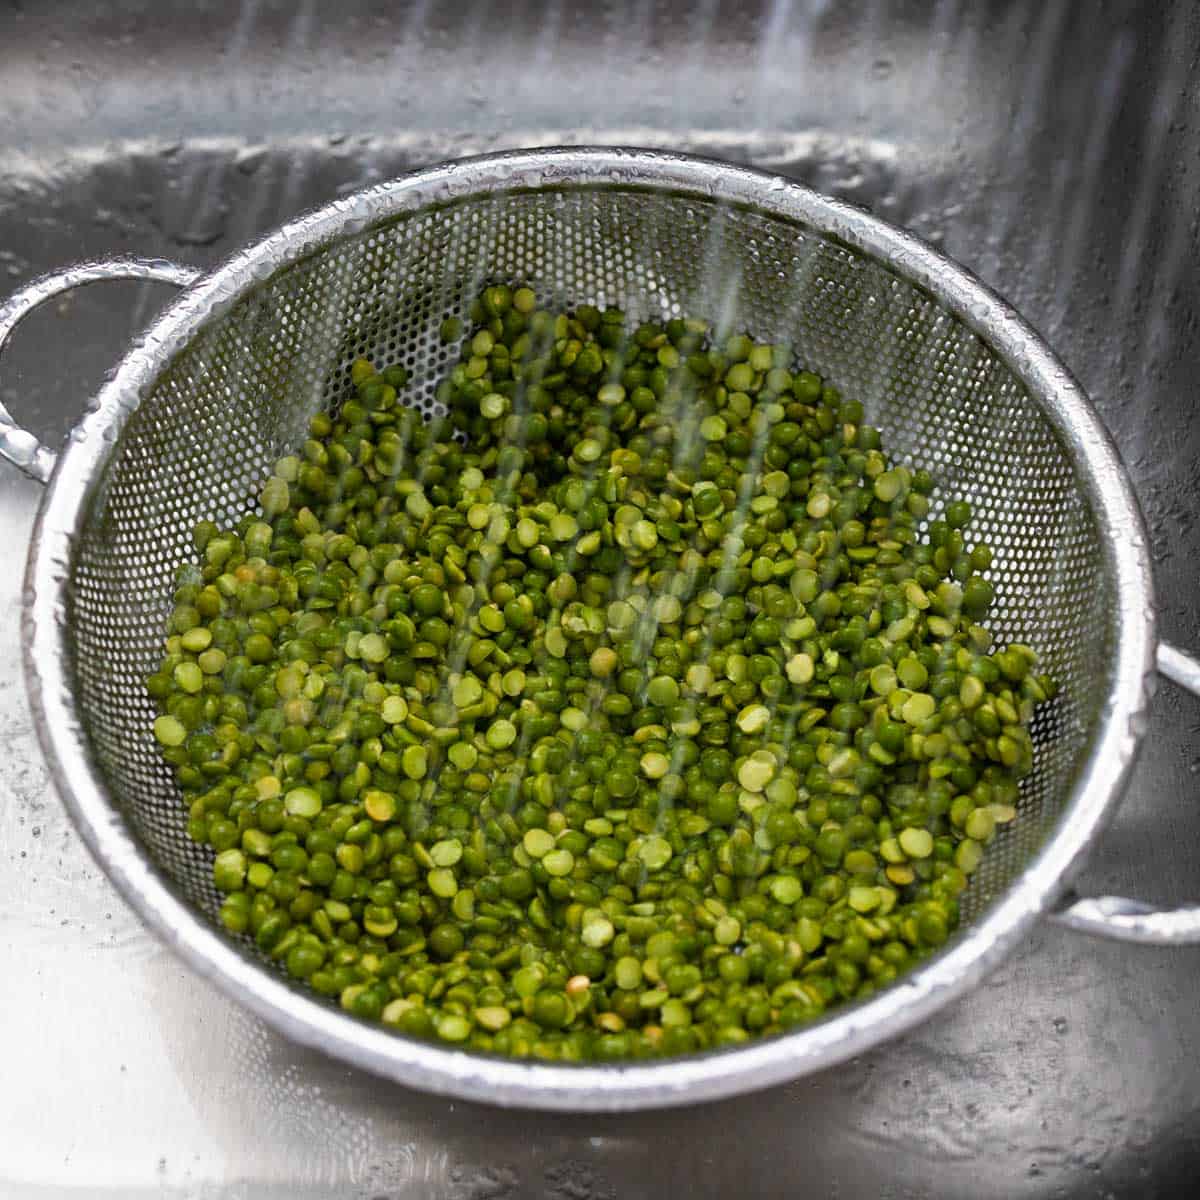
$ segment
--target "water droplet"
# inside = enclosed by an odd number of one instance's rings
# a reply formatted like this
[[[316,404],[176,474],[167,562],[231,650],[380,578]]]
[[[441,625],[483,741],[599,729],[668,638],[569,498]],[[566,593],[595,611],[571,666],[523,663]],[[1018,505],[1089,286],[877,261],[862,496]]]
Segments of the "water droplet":
[[[244,175],[252,175],[261,167],[267,156],[265,149],[261,147],[256,146],[245,148],[238,153],[235,163],[238,170]]]

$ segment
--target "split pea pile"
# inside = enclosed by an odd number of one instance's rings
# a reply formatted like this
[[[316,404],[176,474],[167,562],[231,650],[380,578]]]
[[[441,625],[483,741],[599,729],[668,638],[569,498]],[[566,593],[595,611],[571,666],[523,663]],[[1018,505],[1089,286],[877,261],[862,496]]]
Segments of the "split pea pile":
[[[988,546],[966,540],[972,512],[961,500],[931,514],[932,477],[890,461],[860,405],[793,362],[790,350],[739,335],[715,338],[699,319],[629,327],[621,310],[544,311],[530,289],[496,285],[441,330],[463,353],[438,390],[449,417],[427,420],[404,402],[405,370],[356,361],[351,398],[312,419],[309,441],[276,464],[253,513],[228,530],[204,521],[195,528],[196,561],[180,568],[163,662],[146,683],[161,712],[153,731],[187,801],[189,836],[212,850],[223,924],[351,1012],[411,1035],[508,1055],[584,1061],[685,1053],[782,1031],[882,987],[943,943],[959,922],[959,897],[999,826],[1015,818],[1019,778],[1031,768],[1030,718],[1054,690],[1026,645],[995,648],[985,622],[993,597]]]

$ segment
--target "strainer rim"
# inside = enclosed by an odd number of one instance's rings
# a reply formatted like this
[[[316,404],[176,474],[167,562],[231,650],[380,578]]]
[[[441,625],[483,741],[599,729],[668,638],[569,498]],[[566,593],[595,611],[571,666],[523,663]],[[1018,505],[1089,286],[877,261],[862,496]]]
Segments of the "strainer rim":
[[[483,155],[417,171],[310,211],[242,249],[181,294],[125,356],[63,452],[37,517],[26,571],[23,658],[35,725],[54,783],[91,853],[143,920],[193,968],[285,1035],[390,1079],[431,1092],[515,1106],[578,1111],[630,1110],[695,1103],[783,1082],[847,1059],[909,1028],[976,984],[1001,961],[1063,890],[1118,802],[1142,733],[1152,674],[1155,633],[1151,575],[1143,521],[1117,450],[1078,383],[1043,341],[1006,302],[968,271],[916,237],[859,208],[764,171],[717,161],[650,150],[566,147]],[[1077,466],[1097,523],[1118,610],[1108,693],[1087,757],[1056,828],[1000,899],[940,953],[879,994],[802,1029],[735,1048],[649,1063],[567,1066],[488,1057],[398,1037],[296,991],[217,934],[148,861],[144,848],[118,811],[95,764],[74,696],[66,600],[76,536],[125,422],[176,354],[250,291],[287,266],[404,213],[480,194],[597,186],[694,195],[698,202],[744,205],[855,249],[928,294],[986,342],[1013,372],[1051,421]]]

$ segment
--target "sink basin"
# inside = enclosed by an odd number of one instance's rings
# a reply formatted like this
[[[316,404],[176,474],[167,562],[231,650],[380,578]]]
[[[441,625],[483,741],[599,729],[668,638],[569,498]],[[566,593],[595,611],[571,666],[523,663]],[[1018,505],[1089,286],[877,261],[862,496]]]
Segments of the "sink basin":
[[[40,5],[0,3],[0,296],[41,272],[82,258],[133,252],[205,266],[302,209],[424,163],[502,147],[569,142],[661,146],[761,165],[862,204],[932,240],[1010,298],[1048,338],[1092,395],[1129,465],[1152,533],[1163,637],[1200,648],[1194,563],[1200,561],[1199,274],[1200,115],[1193,96],[1200,21],[1192,4],[877,3],[818,0],[483,4],[106,3]],[[6,965],[0,995],[0,1194],[6,1197],[452,1197],[456,1200],[744,1195],[1054,1197],[1188,1194],[1200,1159],[1199,950],[1134,950],[1046,926],[982,988],[909,1035],[832,1072],[754,1096],[672,1112],[594,1118],[512,1113],[410,1093],[287,1044],[184,968],[133,919],[75,835],[48,784],[19,677],[19,569],[40,490],[11,469],[0,469],[0,533],[8,556],[0,590],[0,950]],[[1176,904],[1200,898],[1200,711],[1184,695],[1161,693],[1130,793],[1077,888]],[[0,400],[52,445],[65,437],[106,371],[169,294],[153,284],[86,290],[28,321],[0,364]]]

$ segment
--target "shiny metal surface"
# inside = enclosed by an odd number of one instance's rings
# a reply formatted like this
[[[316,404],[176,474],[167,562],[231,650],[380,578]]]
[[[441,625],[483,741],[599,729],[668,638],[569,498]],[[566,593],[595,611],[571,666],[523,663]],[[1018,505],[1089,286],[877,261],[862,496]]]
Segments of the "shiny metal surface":
[[[0,355],[19,324],[37,308],[57,297],[93,283],[117,280],[147,280],[185,287],[199,279],[200,271],[159,260],[124,259],[79,264],[44,275],[21,289],[0,305]],[[48,483],[57,458],[57,453],[20,426],[19,422],[0,402],[0,455],[37,482]]]
[[[1200,694],[1200,669],[1195,659],[1166,644],[1160,644],[1157,653],[1157,669],[1163,676],[1194,694]]]
[[[288,1036],[392,1079],[441,1094],[514,1105],[590,1112],[666,1107],[741,1093],[832,1066],[907,1029],[980,982],[1061,892],[1118,802],[1144,726],[1154,640],[1150,579],[1141,517],[1114,449],[1083,394],[1046,345],[994,293],[925,244],[860,210],[765,173],[666,153],[561,149],[482,156],[420,171],[305,214],[241,251],[186,291],[136,342],[69,439],[30,543],[24,620],[26,677],[37,730],[57,789],[93,854],[138,915],[193,967]],[[993,844],[962,900],[963,926],[943,951],[873,998],[774,1039],[668,1062],[588,1066],[506,1061],[408,1039],[356,1019],[280,975],[247,939],[230,939],[219,926],[209,856],[185,836],[176,789],[147,732],[153,715],[141,683],[156,661],[175,570],[197,519],[235,519],[277,457],[300,441],[308,416],[331,401],[355,358],[402,345],[414,375],[414,404],[430,406],[446,352],[427,329],[467,304],[479,278],[528,282],[543,295],[611,297],[640,318],[727,304],[739,329],[795,344],[802,359],[862,397],[901,457],[929,455],[947,492],[973,501],[980,530],[996,547],[997,640],[1033,642],[1061,690],[1038,733],[1037,769],[1023,784],[1019,819]],[[1196,912],[1171,915],[1178,940],[1200,934]]]
[[[1165,946],[1194,944],[1200,917],[1200,907],[1193,905],[1164,909],[1129,898],[1110,896],[1078,899],[1068,896],[1062,907],[1050,915],[1064,927],[1085,933],[1137,944]],[[1165,643],[1157,646],[1156,665],[1160,675],[1194,695],[1200,695],[1200,666],[1194,658]]]
[[[1134,952],[1040,928],[1026,953],[936,1022],[838,1072],[737,1102],[642,1118],[543,1118],[418,1098],[275,1041],[166,957],[113,901],[49,796],[9,674],[8,769],[0,783],[0,849],[6,855],[0,945],[25,966],[0,991],[8,1069],[22,1084],[3,1098],[3,1191],[22,1194],[351,1195],[652,1195],[672,1186],[721,1195],[725,1183],[762,1195],[806,1187],[815,1194],[1164,1195],[1196,1160],[1196,1082],[1185,1058],[1197,1035],[1193,952]],[[852,103],[816,61],[813,87],[734,92],[757,78],[759,21],[698,35],[663,17],[672,56],[656,72],[668,84],[715,62],[712,102],[662,104],[639,69],[616,96],[589,57],[598,44],[608,56],[643,28],[631,9],[614,39],[594,41],[596,16],[566,12],[557,26],[564,67],[548,71],[555,119],[576,129],[603,110],[610,142],[642,116],[645,141],[724,149],[856,197],[930,234],[998,285],[1048,333],[1099,403],[1131,466],[1149,520],[1167,634],[1195,645],[1195,523],[1194,285],[1181,271],[1195,245],[1187,205],[1196,138],[1190,104],[1181,101],[1195,28],[1155,5],[1140,26],[1114,6],[1080,26],[1067,10],[1015,5],[964,18],[955,4],[888,17],[853,7],[817,40],[854,82]],[[133,250],[208,257],[199,241],[267,227],[347,182],[478,144],[479,132],[392,139],[392,102],[412,74],[384,89],[348,89],[353,64],[398,40],[369,11],[341,5],[336,24],[264,5],[206,12],[204,25],[147,29],[139,9],[27,14],[6,31],[0,121],[15,163],[0,188],[0,254],[15,255],[25,276],[79,256]],[[1193,708],[1164,691],[1152,711],[1147,753],[1111,832],[1078,885],[1083,891],[1136,893],[1150,870],[1155,899],[1180,902],[1196,894]],[[81,296],[72,323],[35,319],[13,351],[1,387],[22,389],[13,411],[35,410],[45,440],[74,423],[80,378],[111,365],[160,296],[141,292],[101,303]],[[495,129],[506,143],[557,139],[553,120],[536,125],[536,108],[477,116],[434,68],[404,113],[406,128]],[[539,39],[520,22],[447,31],[427,16],[409,16],[405,32],[437,69],[442,41],[487,35],[503,69]],[[24,544],[37,489],[3,479],[5,545]],[[145,135],[144,96],[167,126],[210,140],[180,147],[120,144]],[[865,122],[896,155],[856,181],[854,128]],[[936,162],[909,154],[924,126],[968,133]],[[325,141],[334,113],[343,126],[377,131],[377,145]],[[944,91],[939,111],[912,105],[927,67]],[[1068,195],[1090,181],[1104,197],[1067,222]],[[137,46],[138,95],[105,66],[134,61],[123,36]],[[795,60],[801,13],[796,5],[776,43]],[[190,63],[217,54],[224,93]],[[322,45],[321,64],[293,70],[314,38]],[[1119,77],[1107,106],[1092,104],[1113,68]],[[268,58],[275,66],[269,95],[255,73]],[[1071,226],[1058,256],[1026,252],[1054,242]],[[771,147],[772,129],[804,133]],[[4,634],[11,665],[18,635]]]

